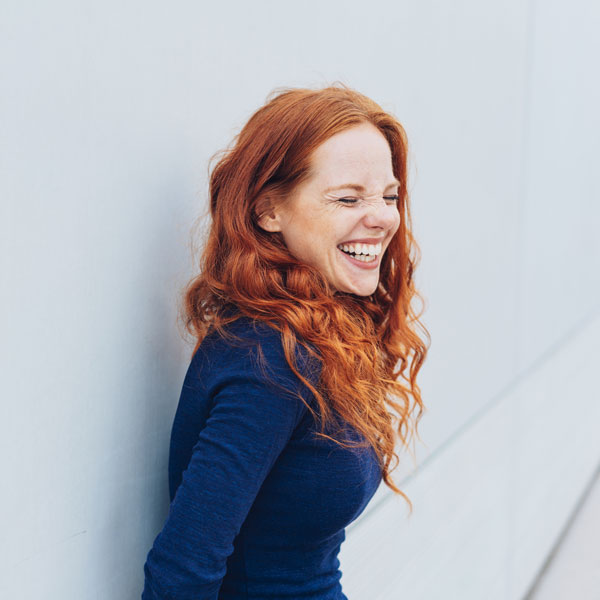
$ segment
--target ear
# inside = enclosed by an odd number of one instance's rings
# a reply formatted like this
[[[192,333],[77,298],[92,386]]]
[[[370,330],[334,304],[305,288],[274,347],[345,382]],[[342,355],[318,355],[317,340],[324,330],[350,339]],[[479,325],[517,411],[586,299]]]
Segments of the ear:
[[[272,200],[270,197],[266,196],[258,199],[255,206],[255,212],[258,225],[267,232],[281,232],[281,216],[277,205]]]

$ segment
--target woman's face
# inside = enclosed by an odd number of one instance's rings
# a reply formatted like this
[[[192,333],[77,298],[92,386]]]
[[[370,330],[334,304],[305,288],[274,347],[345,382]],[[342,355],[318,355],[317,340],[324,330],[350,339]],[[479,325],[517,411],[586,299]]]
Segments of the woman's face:
[[[280,231],[290,252],[297,258],[321,271],[336,290],[363,296],[370,295],[377,289],[382,256],[399,226],[400,218],[397,202],[398,183],[393,174],[391,151],[387,140],[377,128],[366,122],[332,136],[314,151],[311,161],[312,175],[298,186],[290,196],[262,216],[259,222],[266,231]],[[348,251],[361,254],[357,259],[351,256]]]

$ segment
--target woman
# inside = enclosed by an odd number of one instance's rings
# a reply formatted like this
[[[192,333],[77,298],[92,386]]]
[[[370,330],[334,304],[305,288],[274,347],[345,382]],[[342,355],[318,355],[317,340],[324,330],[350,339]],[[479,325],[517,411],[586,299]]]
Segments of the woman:
[[[319,90],[289,89],[279,92],[253,115],[215,167],[210,178],[210,227],[198,275],[185,290],[185,323],[198,341],[184,383],[172,430],[169,469],[171,505],[167,520],[146,559],[143,599],[344,599],[338,555],[347,525],[361,514],[382,480],[411,503],[389,478],[397,435],[407,445],[412,411],[419,405],[414,431],[423,409],[416,377],[428,349],[415,332],[418,320],[409,303],[417,295],[413,280],[414,259],[407,191],[407,144],[403,127],[373,101],[341,84]]]

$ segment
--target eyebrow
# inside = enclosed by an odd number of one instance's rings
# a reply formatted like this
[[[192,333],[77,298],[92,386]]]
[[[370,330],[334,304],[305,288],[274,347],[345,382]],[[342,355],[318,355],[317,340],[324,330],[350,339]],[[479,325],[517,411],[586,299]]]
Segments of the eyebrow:
[[[351,183],[347,183],[345,184],[339,185],[328,188],[323,192],[326,193],[337,190],[342,189],[352,189],[359,192],[365,192],[365,187],[359,184]],[[400,184],[400,182],[396,180],[393,181],[386,186],[386,190],[392,187],[398,187]]]

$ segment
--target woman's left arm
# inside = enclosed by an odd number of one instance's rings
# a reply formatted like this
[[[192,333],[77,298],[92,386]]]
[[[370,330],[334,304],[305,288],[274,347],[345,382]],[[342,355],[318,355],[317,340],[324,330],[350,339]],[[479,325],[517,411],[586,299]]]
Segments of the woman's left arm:
[[[226,569],[226,562],[234,547],[233,543],[264,481],[307,409],[301,400],[267,383],[251,358],[220,343],[212,355],[226,368],[219,369],[216,364],[212,364],[211,387],[215,392],[212,409],[196,441],[190,461],[170,507],[169,515],[148,556],[144,569],[146,578],[142,600],[216,600]],[[300,382],[284,360],[282,348],[272,344],[265,348],[270,365],[288,389],[301,390]]]

